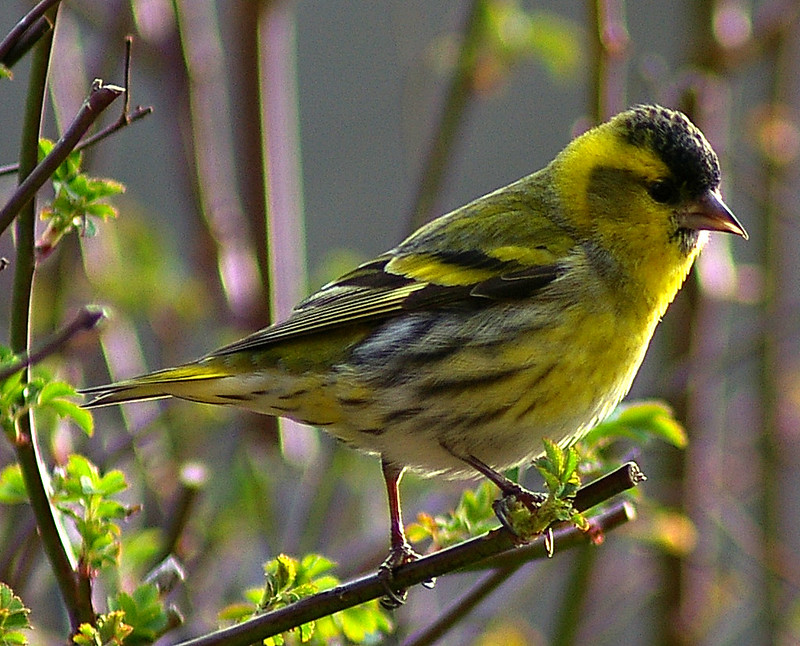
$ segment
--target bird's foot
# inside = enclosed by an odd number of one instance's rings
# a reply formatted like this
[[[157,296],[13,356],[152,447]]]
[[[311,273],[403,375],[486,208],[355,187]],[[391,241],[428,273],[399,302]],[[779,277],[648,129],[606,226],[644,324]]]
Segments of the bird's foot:
[[[388,610],[394,610],[405,603],[407,596],[407,589],[393,586],[394,570],[400,566],[415,561],[421,557],[405,540],[403,543],[393,546],[388,556],[378,568],[378,575],[387,594],[380,601],[381,606]],[[435,584],[435,579],[431,579],[422,583],[425,588],[433,588]]]
[[[503,497],[493,502],[493,508],[496,515],[502,524],[515,538],[519,544],[527,543],[530,539],[539,534],[545,529],[540,525],[538,512],[548,497],[544,494],[531,492],[516,483],[511,483],[503,489]]]

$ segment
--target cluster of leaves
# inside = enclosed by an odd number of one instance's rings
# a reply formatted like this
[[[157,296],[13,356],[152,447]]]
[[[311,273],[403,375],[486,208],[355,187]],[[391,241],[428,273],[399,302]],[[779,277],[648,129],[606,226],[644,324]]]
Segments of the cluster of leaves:
[[[685,430],[674,417],[670,408],[661,402],[644,401],[629,403],[619,406],[610,417],[598,425],[577,446],[564,449],[545,439],[543,455],[535,461],[534,466],[543,479],[547,494],[536,513],[522,503],[509,501],[510,505],[502,511],[520,534],[532,536],[544,532],[550,524],[569,521],[584,530],[590,530],[586,518],[574,510],[571,502],[583,478],[597,476],[600,466],[607,470],[614,462],[614,449],[625,442],[640,447],[653,440],[659,440],[678,447],[685,447],[687,440]],[[494,501],[498,489],[486,481],[476,489],[465,491],[454,511],[434,517],[422,513],[406,532],[410,540],[416,544],[430,538],[433,550],[445,547],[481,534],[496,526],[497,519]]]
[[[339,579],[330,573],[336,564],[325,557],[311,553],[299,560],[282,554],[265,565],[265,584],[263,588],[255,588],[244,592],[247,602],[229,606],[220,613],[220,619],[231,621],[242,621],[263,612],[280,608],[339,585]],[[265,646],[282,646],[288,643],[306,643],[323,645],[336,641],[345,643],[358,644],[374,642],[378,635],[391,632],[391,623],[385,610],[375,600],[300,626],[297,630],[274,636],[264,640]]]
[[[126,506],[111,498],[128,487],[122,472],[114,470],[104,474],[84,456],[71,455],[66,465],[56,468],[51,480],[53,490],[52,498],[58,510],[73,521],[81,542],[77,549],[79,565],[87,576],[94,577],[99,569],[117,565],[120,554],[120,528],[116,521],[126,518],[136,511],[135,507]],[[153,642],[170,626],[170,611],[164,608],[161,591],[155,583],[144,582],[131,594],[121,591],[109,600],[109,612],[98,616],[94,624],[82,624],[73,641],[83,646],[100,646],[106,644],[144,644]],[[14,503],[27,501],[23,479],[18,465],[9,465],[0,474],[0,503]],[[5,615],[0,608],[0,620]],[[4,635],[0,631],[0,645]]]
[[[158,587],[151,583],[143,583],[131,594],[121,592],[109,601],[109,612],[98,616],[94,624],[85,623],[80,626],[78,632],[73,638],[73,642],[79,646],[104,646],[108,644],[132,646],[154,643],[170,626],[170,612],[165,610]]]
[[[493,511],[493,503],[497,495],[497,488],[486,479],[474,489],[465,491],[455,509],[448,514],[433,516],[423,513],[418,514],[416,522],[409,525],[406,530],[408,539],[415,544],[428,539],[432,540],[430,550],[435,551],[456,544],[474,536],[487,532],[496,526],[496,517]]]
[[[101,476],[99,469],[82,455],[71,455],[65,465],[56,468],[52,482],[53,490],[52,499],[59,511],[72,519],[81,538],[79,565],[91,574],[107,566],[116,564],[120,553],[120,529],[116,521],[123,519],[138,511],[138,507],[129,507],[111,498],[128,487],[123,473],[115,469]]]
[[[65,234],[75,231],[82,235],[93,236],[96,232],[93,218],[105,221],[117,217],[117,209],[107,202],[107,198],[124,192],[125,188],[123,184],[111,179],[90,177],[81,171],[82,155],[81,151],[72,151],[57,169],[51,179],[55,195],[51,203],[41,210],[41,219],[48,221],[47,227],[36,245],[37,253],[40,258],[46,257],[54,248]],[[43,138],[39,144],[39,159],[43,159],[52,149],[55,143]]]
[[[52,380],[42,374],[34,375],[29,381],[25,381],[25,371],[21,368],[0,382],[0,425],[10,442],[18,441],[18,421],[31,411],[70,419],[90,436],[93,430],[92,415],[69,399],[77,394],[73,387],[66,383]],[[6,347],[0,345],[0,371],[20,364],[18,358]]]

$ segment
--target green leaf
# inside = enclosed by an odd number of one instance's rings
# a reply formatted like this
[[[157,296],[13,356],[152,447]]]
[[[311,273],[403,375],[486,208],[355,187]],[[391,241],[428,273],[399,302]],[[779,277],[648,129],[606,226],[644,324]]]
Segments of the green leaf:
[[[10,644],[23,645],[28,643],[27,636],[20,631],[32,629],[28,618],[30,610],[25,607],[21,599],[15,595],[10,587],[4,583],[0,582],[0,645]]]
[[[21,470],[18,464],[13,464],[5,467],[0,474],[0,502],[7,504],[17,504],[27,502],[28,498]]]
[[[619,406],[609,418],[590,431],[581,442],[588,446],[606,444],[617,439],[628,439],[643,445],[652,438],[659,439],[679,448],[683,448],[689,443],[685,429],[674,417],[671,409],[665,403],[657,401],[640,401]]]
[[[88,436],[92,437],[94,428],[93,416],[89,411],[80,407],[77,403],[62,399],[55,399],[42,406],[54,412],[58,417],[69,419],[74,423]]]
[[[238,603],[227,606],[219,616],[223,619],[237,621],[245,620],[260,610],[270,610],[285,606],[339,584],[339,579],[328,572],[336,565],[329,558],[316,554],[309,554],[298,560],[282,553],[264,566],[266,581],[264,590],[247,590],[244,596],[251,604]],[[328,643],[343,643],[343,636],[347,637],[347,643],[375,643],[378,633],[390,631],[391,626],[388,616],[375,600],[356,608],[347,610],[302,625],[292,631],[264,640],[265,644],[285,644],[287,639],[292,643],[298,642],[319,644]]]
[[[44,405],[49,403],[54,400],[62,398],[66,396],[77,396],[77,393],[72,386],[64,382],[57,381],[53,381],[45,384],[40,391],[37,399],[39,405]]]
[[[134,513],[139,508],[126,506],[109,497],[126,489],[125,479],[120,471],[112,471],[102,476],[99,469],[82,455],[70,455],[66,465],[55,470],[52,480],[54,501],[60,511],[73,521],[81,540],[80,559],[92,572],[116,564],[120,553],[120,528],[114,521]]]
[[[51,151],[54,146],[54,142],[45,138],[40,138],[38,146],[38,161],[41,162]]]
[[[125,622],[133,629],[125,644],[149,644],[156,640],[168,628],[168,617],[155,584],[141,584],[131,595],[121,591],[109,604],[112,609],[124,612]]]
[[[121,611],[114,611],[109,613],[98,616],[94,626],[87,623],[79,625],[78,633],[73,638],[73,642],[80,646],[113,646],[130,643],[125,640],[133,631],[132,627],[125,623],[125,613]]]
[[[52,201],[41,209],[41,218],[48,220],[48,226],[37,243],[37,251],[43,257],[51,252],[65,234],[75,231],[82,235],[93,235],[95,228],[92,218],[106,220],[117,217],[117,209],[107,203],[107,199],[125,191],[124,185],[111,179],[91,177],[81,172],[82,155],[77,151],[73,151],[54,173],[52,183],[55,195]],[[40,143],[40,157],[46,155],[52,148],[52,143],[42,139]]]

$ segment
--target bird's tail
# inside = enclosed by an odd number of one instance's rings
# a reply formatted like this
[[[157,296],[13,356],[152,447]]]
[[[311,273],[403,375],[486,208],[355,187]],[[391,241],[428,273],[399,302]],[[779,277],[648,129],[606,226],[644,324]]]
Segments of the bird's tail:
[[[193,400],[192,391],[204,381],[222,378],[231,375],[228,371],[220,370],[218,366],[206,366],[194,363],[158,371],[141,376],[105,385],[91,387],[79,390],[79,394],[90,398],[82,407],[93,408],[122,403],[163,398],[174,396]],[[203,401],[203,397],[197,397],[197,401]]]

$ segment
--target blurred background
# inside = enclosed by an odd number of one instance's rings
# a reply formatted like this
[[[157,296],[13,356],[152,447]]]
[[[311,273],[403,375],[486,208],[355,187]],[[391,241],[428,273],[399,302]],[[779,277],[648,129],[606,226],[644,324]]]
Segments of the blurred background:
[[[636,456],[647,476],[637,521],[607,536],[606,544],[524,567],[442,639],[441,644],[800,644],[800,418],[798,170],[800,147],[800,2],[775,0],[592,1],[588,2],[376,0],[370,2],[161,0],[66,0],[58,16],[46,134],[54,139],[79,108],[94,78],[122,84],[125,34],[134,35],[130,101],[155,111],[84,153],[89,173],[125,183],[117,222],[99,225],[97,237],[66,239],[39,269],[35,289],[34,338],[42,338],[87,302],[107,305],[112,316],[99,333],[82,336],[47,369],[78,385],[96,384],[191,359],[281,317],[308,291],[398,242],[419,223],[542,167],[578,132],[637,102],[657,102],[689,112],[722,158],[724,198],[751,235],[749,241],[716,235],[659,330],[629,398],[659,398],[671,403],[691,440],[685,451],[653,444]],[[261,564],[281,553],[320,552],[338,561],[341,578],[372,570],[384,558],[388,544],[385,496],[378,461],[343,448],[316,431],[230,410],[169,401],[98,411],[96,435],[89,440],[65,425],[46,438],[45,452],[56,463],[79,449],[105,468],[122,468],[131,484],[129,499],[145,506],[124,528],[125,557],[136,577],[158,557],[158,545],[171,544],[187,567],[188,579],[179,601],[188,622],[159,643],[200,634],[217,626],[217,611],[263,580]],[[33,609],[34,643],[51,643],[66,622],[26,509],[4,508],[0,520],[0,574]],[[395,643],[434,620],[481,577],[476,573],[442,577],[434,590],[416,589],[395,616]],[[402,483],[406,520],[450,510],[467,484],[409,477]],[[1,87],[0,165],[16,160],[27,61]],[[0,31],[6,33],[31,5],[19,0],[0,2]],[[0,329],[7,329],[11,271],[0,272]],[[0,237],[0,256],[14,259],[11,236]],[[0,199],[10,194],[16,178],[0,176]],[[11,449],[0,442],[0,466],[14,461]]]

